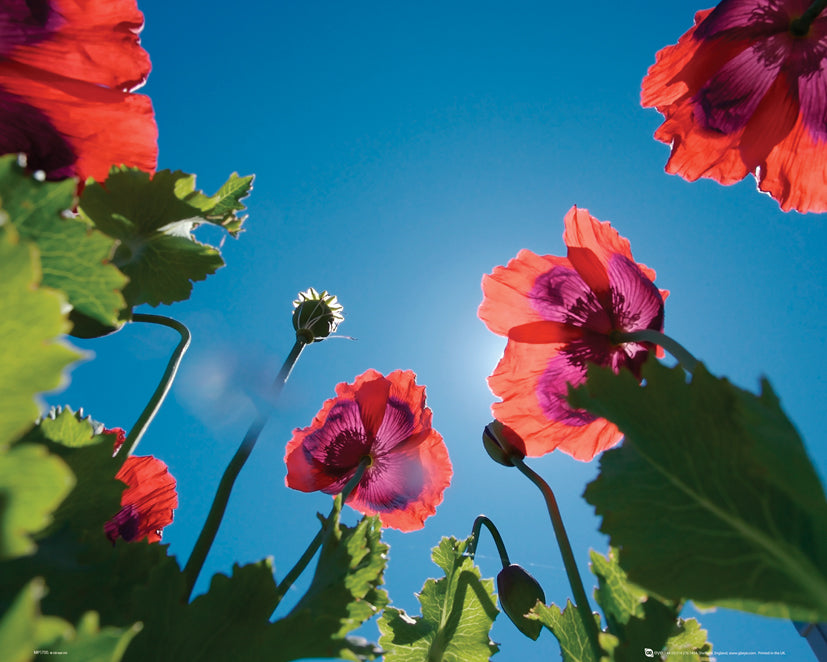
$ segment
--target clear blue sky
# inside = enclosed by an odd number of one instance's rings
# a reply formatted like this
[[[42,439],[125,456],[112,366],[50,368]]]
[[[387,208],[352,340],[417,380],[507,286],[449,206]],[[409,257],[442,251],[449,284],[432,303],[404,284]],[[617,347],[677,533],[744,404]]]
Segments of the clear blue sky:
[[[535,574],[551,602],[564,603],[570,592],[541,496],[521,475],[489,461],[479,442],[493,398],[485,384],[505,345],[476,319],[481,276],[527,247],[540,254],[564,254],[562,217],[574,203],[613,225],[632,242],[634,256],[658,272],[657,285],[672,291],[666,306],[666,332],[684,343],[716,373],[754,391],[762,374],[769,377],[805,440],[822,478],[827,472],[825,376],[827,372],[827,224],[822,217],[785,214],[749,180],[729,188],[707,181],[690,184],[662,172],[669,149],[651,138],[661,116],[639,106],[640,82],[658,49],[677,40],[702,6],[686,0],[572,3],[536,2],[219,2],[142,2],[147,24],[142,38],[155,66],[144,91],[153,97],[160,131],[160,167],[192,171],[209,194],[233,171],[257,175],[246,233],[223,246],[227,267],[195,289],[192,301],[163,310],[188,324],[195,338],[170,398],[139,449],[164,459],[179,482],[180,506],[164,537],[183,565],[206,515],[217,481],[254,415],[250,397],[272,380],[292,343],[291,300],[309,285],[338,294],[347,318],[339,331],[359,340],[331,340],[307,349],[237,486],[205,570],[207,575],[271,555],[282,577],[317,531],[316,511],[329,511],[330,497],[285,489],[283,454],[293,428],[307,425],[339,381],[349,381],[365,370],[413,369],[427,386],[428,402],[454,462],[454,481],[436,515],[417,533],[386,532],[391,551],[386,580],[394,605],[419,614],[415,593],[435,570],[428,552],[444,535],[467,536],[475,516],[484,511],[500,528],[512,558]],[[98,359],[74,369],[69,389],[49,400],[85,409],[110,427],[132,425],[154,385],[176,340],[171,332],[134,325],[107,339],[76,344],[95,351]],[[598,468],[555,453],[530,462],[554,486],[585,581],[589,548],[605,553],[608,544],[581,493]],[[811,660],[809,648],[788,623],[721,610],[700,616],[717,651],[786,650],[786,660]],[[558,660],[558,645],[548,631],[532,644],[501,615],[492,631],[503,650],[494,660]],[[484,577],[499,571],[494,544],[485,537],[478,554]]]

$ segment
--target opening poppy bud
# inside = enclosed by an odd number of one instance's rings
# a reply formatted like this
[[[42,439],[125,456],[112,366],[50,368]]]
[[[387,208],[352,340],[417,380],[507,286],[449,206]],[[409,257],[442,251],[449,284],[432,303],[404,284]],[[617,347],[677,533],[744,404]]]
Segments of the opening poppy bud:
[[[293,303],[293,324],[298,340],[307,344],[324,339],[334,332],[338,326],[344,319],[342,312],[343,308],[338,302],[336,296],[328,294],[326,290],[318,292],[312,287],[305,291],[298,294],[298,298]]]
[[[521,460],[525,458],[524,443],[517,433],[499,421],[495,419],[485,427],[482,437],[484,446],[490,457],[496,462],[505,466],[514,466],[511,458],[515,457]]]
[[[497,576],[497,584],[500,604],[503,610],[509,618],[522,633],[533,640],[538,638],[542,629],[542,624],[538,621],[529,619],[525,616],[536,604],[538,600],[545,602],[544,591],[536,579],[520,566],[516,564],[511,564],[503,569]]]

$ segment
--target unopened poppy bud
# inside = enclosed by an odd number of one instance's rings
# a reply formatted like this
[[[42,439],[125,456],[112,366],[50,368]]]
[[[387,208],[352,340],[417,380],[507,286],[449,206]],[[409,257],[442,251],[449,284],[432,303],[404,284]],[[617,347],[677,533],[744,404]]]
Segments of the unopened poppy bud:
[[[294,301],[293,324],[298,340],[308,344],[325,338],[335,331],[338,326],[344,319],[342,313],[343,308],[338,302],[336,296],[328,294],[326,290],[318,293],[313,287],[298,294],[298,298]]]
[[[503,569],[497,576],[497,584],[500,604],[508,617],[522,633],[533,640],[538,638],[542,629],[541,622],[529,619],[525,616],[536,604],[538,600],[545,603],[544,591],[536,579],[520,566],[516,564],[511,564]]]
[[[517,433],[499,421],[494,420],[485,427],[482,438],[485,449],[493,460],[505,466],[514,466],[511,458],[517,458],[521,460],[525,458],[524,443]]]

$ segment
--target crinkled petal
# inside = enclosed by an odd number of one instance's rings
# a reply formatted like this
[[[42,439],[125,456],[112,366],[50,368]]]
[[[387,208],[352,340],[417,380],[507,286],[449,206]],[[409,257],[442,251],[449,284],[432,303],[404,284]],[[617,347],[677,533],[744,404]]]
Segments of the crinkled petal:
[[[758,173],[759,189],[768,193],[780,203],[782,210],[787,211],[795,209],[801,212],[811,212],[820,213],[827,212],[827,142],[814,140],[802,118],[798,118],[793,129],[782,141],[775,145]]]
[[[541,456],[558,448],[582,461],[589,461],[598,453],[616,444],[622,436],[615,426],[604,419],[598,419],[588,422],[584,419],[577,425],[550,419],[545,412],[538,396],[540,384],[547,372],[549,365],[560,355],[561,345],[528,344],[509,341],[502,359],[488,381],[490,388],[502,401],[491,406],[494,417],[513,429],[524,440],[527,456]]]
[[[5,57],[17,47],[41,42],[52,34],[61,22],[60,18],[54,10],[48,0],[4,0],[0,10],[0,57]]]
[[[532,290],[529,295],[532,304],[544,319],[601,333],[608,334],[612,328],[609,316],[602,302],[577,271],[571,268],[558,266],[538,277]]]
[[[112,165],[126,165],[150,171],[155,169],[157,157],[157,131],[150,99],[144,95],[129,94],[48,74],[11,62],[0,62],[0,87],[15,95],[41,111],[71,147],[77,157],[72,173],[84,180],[88,176],[100,180],[105,179]],[[36,163],[29,163],[34,168],[41,168]]]
[[[544,320],[542,316],[531,303],[529,296],[535,285],[536,279],[556,266],[572,267],[567,258],[548,256],[540,256],[524,248],[505,266],[497,266],[490,275],[485,275],[482,280],[483,300],[478,311],[478,316],[492,332],[507,337],[510,330],[515,327]]]
[[[445,490],[450,484],[453,472],[446,445],[439,433],[431,429],[423,440],[415,447],[389,454],[386,473],[365,491],[361,485],[347,502],[353,508],[368,515],[378,515],[383,525],[405,532],[421,529],[426,519],[436,513],[436,507],[442,502]],[[386,505],[394,500],[401,505],[394,509],[387,509]]]
[[[151,67],[148,54],[140,45],[138,34],[143,26],[143,15],[137,8],[135,0],[50,0],[51,15],[48,20],[54,27],[53,32],[36,43],[16,47],[7,57],[46,72],[118,90],[130,90],[145,82]]]
[[[129,456],[115,477],[128,485],[121,498],[122,511],[105,525],[106,534],[113,542],[119,534],[129,542],[140,540],[146,537],[149,542],[159,542],[162,529],[173,521],[173,511],[178,505],[175,479],[171,476],[165,463],[151,456],[141,457]]]

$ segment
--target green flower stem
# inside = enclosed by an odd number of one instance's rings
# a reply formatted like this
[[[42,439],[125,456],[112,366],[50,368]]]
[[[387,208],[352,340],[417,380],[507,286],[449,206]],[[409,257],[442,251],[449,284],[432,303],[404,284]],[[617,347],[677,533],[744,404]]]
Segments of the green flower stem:
[[[164,326],[172,329],[178,332],[181,338],[169,361],[166,369],[155,391],[137,420],[130,430],[124,443],[128,455],[133,455],[144,433],[158,411],[170,389],[184,354],[190,345],[191,335],[187,327],[177,320],[167,317],[158,315],[135,313],[131,321],[149,323]]]
[[[276,588],[276,606],[280,603],[285,594],[305,569],[327,537],[332,534],[333,527],[331,526],[335,515],[339,511],[359,482],[371,461],[369,457],[365,457],[359,464],[353,477],[349,480],[336,500],[330,514],[326,519],[321,528],[298,561]]]
[[[209,513],[184,570],[187,598],[191,594],[221,523],[235,480],[249,457],[270,414],[259,412],[249,428],[238,449],[225,470],[218,487]],[[271,391],[271,397],[275,398],[279,395],[302,351],[306,344],[297,339],[276,378]]]
[[[525,464],[523,460],[517,457],[511,457],[513,464],[540,489],[544,497],[572,591],[577,609],[588,635],[595,659],[600,660],[603,653],[599,643],[598,630],[582,582],[556,500],[552,490],[545,480]]]
[[[827,0],[814,0],[803,14],[799,18],[795,19],[791,22],[790,29],[794,35],[803,37],[807,35],[813,22],[827,6]]]
[[[475,554],[479,539],[479,535],[482,525],[486,526],[493,537],[498,550],[503,569],[511,565],[504,542],[498,530],[491,520],[486,516],[481,514],[475,519],[472,530],[472,538],[467,552],[471,559],[474,559]]]
[[[618,344],[628,342],[647,342],[655,344],[666,350],[675,357],[686,371],[693,373],[699,362],[690,352],[679,343],[670,337],[660,332],[650,329],[637,330],[639,331],[613,333],[611,337],[611,341]]]

